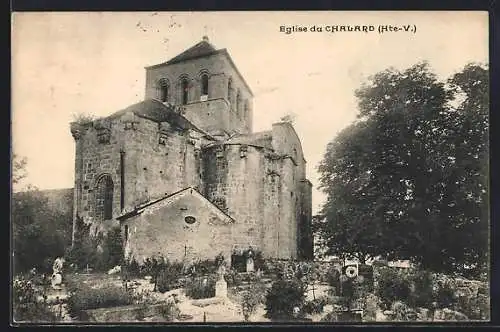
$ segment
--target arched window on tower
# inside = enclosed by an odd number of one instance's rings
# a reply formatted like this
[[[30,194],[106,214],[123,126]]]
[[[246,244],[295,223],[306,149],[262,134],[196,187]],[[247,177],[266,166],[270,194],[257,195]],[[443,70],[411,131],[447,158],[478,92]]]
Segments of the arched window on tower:
[[[181,82],[182,104],[184,105],[188,103],[189,89],[189,82],[187,78],[182,78]]]
[[[97,183],[96,194],[96,204],[95,215],[96,219],[100,221],[112,219],[113,197],[114,187],[112,179],[110,175],[104,175],[99,178]]]
[[[209,83],[209,79],[208,74],[203,74],[201,77],[201,95],[204,96],[208,96],[208,91],[209,91],[208,87]]]
[[[167,102],[169,99],[169,83],[167,80],[163,79],[159,81],[158,86],[158,95],[159,99],[163,102]]]

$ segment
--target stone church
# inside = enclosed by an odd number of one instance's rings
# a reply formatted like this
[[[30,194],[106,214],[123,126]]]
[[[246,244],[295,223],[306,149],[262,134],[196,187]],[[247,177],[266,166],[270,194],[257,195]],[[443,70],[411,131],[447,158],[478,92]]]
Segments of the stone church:
[[[312,259],[311,207],[312,184],[306,177],[306,165],[299,137],[290,122],[275,122],[268,131],[252,132],[252,90],[238,70],[226,49],[216,49],[205,36],[201,41],[168,61],[145,68],[146,74],[145,100],[112,114],[93,121],[79,121],[71,123],[71,130],[76,146],[73,219],[80,217],[92,226],[91,232],[105,231],[114,226],[121,226],[126,256],[140,261],[159,253],[171,260],[212,259],[221,252],[228,259],[234,251],[251,248],[262,252],[263,257]]]

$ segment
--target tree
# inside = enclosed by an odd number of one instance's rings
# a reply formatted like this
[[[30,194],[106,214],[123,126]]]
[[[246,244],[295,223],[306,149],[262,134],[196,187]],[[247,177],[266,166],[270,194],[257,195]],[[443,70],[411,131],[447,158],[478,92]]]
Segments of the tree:
[[[26,177],[26,167],[27,161],[25,157],[21,158],[15,154],[13,154],[12,159],[12,184],[15,185],[19,184],[20,181]]]
[[[460,271],[466,264],[477,269],[486,262],[487,224],[487,186],[488,70],[480,65],[469,65],[445,82],[439,81],[426,63],[419,63],[404,71],[389,69],[375,75],[356,92],[359,109],[358,119],[329,143],[324,157],[319,166],[321,188],[328,196],[321,213],[326,220],[317,227],[331,254],[348,253],[364,262],[367,258],[382,255],[389,259],[409,259],[428,268],[439,271]]]
[[[13,237],[14,269],[16,273],[25,271],[34,267],[43,270],[50,270],[51,264],[53,259],[64,254],[65,247],[69,245],[71,240],[71,216],[65,215],[61,212],[52,210],[48,205],[47,198],[36,188],[30,187],[26,190],[15,194],[12,199],[12,208],[11,213],[12,217]]]
[[[11,211],[11,218],[13,235],[14,273],[23,272],[34,267],[43,270],[50,270],[53,258],[64,255],[65,247],[70,243],[71,237],[71,216],[59,211],[53,209],[49,206],[47,197],[35,187],[29,185],[23,191],[12,194]],[[20,158],[14,154],[13,159],[12,180],[13,184],[18,184],[26,175],[26,158]]]

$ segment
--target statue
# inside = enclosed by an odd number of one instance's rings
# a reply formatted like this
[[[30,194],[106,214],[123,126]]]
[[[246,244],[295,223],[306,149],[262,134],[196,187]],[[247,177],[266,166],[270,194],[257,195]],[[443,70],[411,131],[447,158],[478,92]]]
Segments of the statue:
[[[51,280],[52,288],[55,289],[61,289],[62,280],[62,276],[63,266],[65,261],[64,258],[59,257],[55,259],[53,266],[53,272]]]
[[[246,272],[253,272],[254,270],[254,261],[253,256],[254,258],[254,253],[252,247],[250,246],[248,251],[247,252],[246,268]]]

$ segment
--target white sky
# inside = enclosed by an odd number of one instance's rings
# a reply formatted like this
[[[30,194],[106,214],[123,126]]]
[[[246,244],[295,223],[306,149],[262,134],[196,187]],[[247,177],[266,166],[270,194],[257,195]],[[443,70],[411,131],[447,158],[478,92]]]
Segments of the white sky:
[[[313,184],[313,214],[325,198],[317,189],[319,183],[316,167],[325,152],[326,144],[355,118],[356,106],[354,91],[368,76],[392,66],[402,70],[421,60],[427,60],[439,76],[446,77],[459,70],[468,62],[488,62],[488,12],[286,12],[126,13],[13,13],[12,34],[12,135],[13,152],[28,159],[28,176],[25,182],[43,189],[72,187],[74,176],[74,142],[68,129],[73,113],[85,113],[104,116],[144,99],[145,66],[165,61],[200,41],[205,34],[216,48],[227,48],[240,71],[254,92],[254,131],[267,130],[286,113],[296,113],[295,127],[301,139],[308,166],[307,173]],[[287,34],[280,32],[280,25],[321,26],[344,24],[356,25],[381,24],[416,25],[417,33],[399,32],[380,34],[376,32],[302,32]]]

